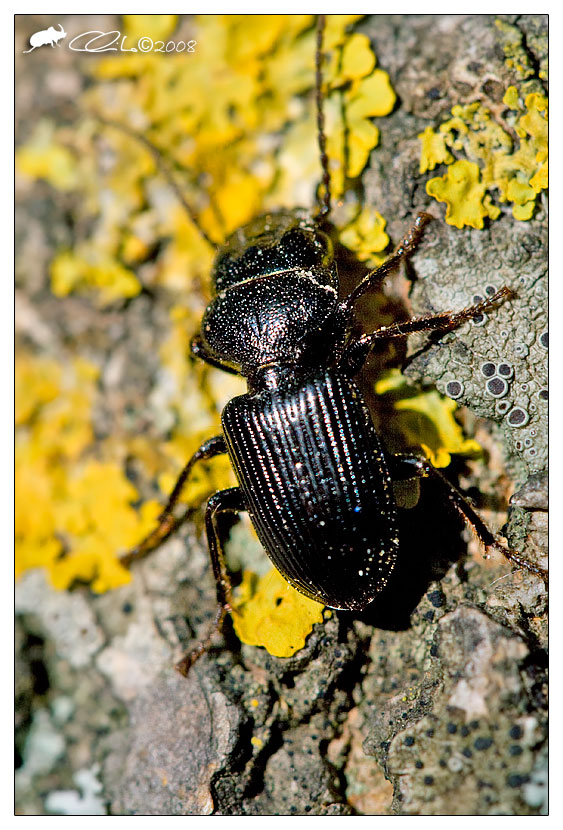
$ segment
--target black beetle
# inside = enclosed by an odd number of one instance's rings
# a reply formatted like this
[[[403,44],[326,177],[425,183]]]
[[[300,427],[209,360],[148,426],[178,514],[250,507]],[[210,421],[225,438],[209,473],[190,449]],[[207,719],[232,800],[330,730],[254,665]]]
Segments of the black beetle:
[[[430,217],[422,212],[393,255],[383,265],[368,274],[345,299],[338,296],[338,277],[331,240],[324,227],[331,204],[323,122],[320,69],[323,22],[320,18],[317,49],[317,102],[319,143],[325,193],[316,218],[302,210],[274,212],[258,218],[233,234],[217,255],[213,276],[215,295],[204,313],[200,332],[192,342],[193,354],[214,366],[246,377],[249,392],[228,402],[222,414],[223,434],[205,442],[186,465],[152,534],[121,559],[126,564],[152,550],[186,518],[173,515],[180,493],[195,462],[228,452],[240,486],[217,492],[208,500],[205,517],[208,542],[217,588],[218,610],[210,636],[176,666],[184,675],[195,660],[208,649],[211,635],[231,609],[231,591],[216,520],[220,513],[247,511],[266,552],[279,572],[300,592],[334,609],[361,610],[386,586],[399,554],[397,514],[392,487],[393,480],[430,476],[440,482],[448,499],[472,526],[485,547],[494,547],[521,566],[530,567],[516,555],[500,546],[463,495],[425,459],[407,455],[388,455],[378,438],[368,410],[353,379],[377,341],[423,331],[448,330],[488,310],[511,293],[505,287],[486,300],[455,313],[448,312],[398,323],[359,336],[351,333],[355,302],[370,288],[376,285],[414,250]]]

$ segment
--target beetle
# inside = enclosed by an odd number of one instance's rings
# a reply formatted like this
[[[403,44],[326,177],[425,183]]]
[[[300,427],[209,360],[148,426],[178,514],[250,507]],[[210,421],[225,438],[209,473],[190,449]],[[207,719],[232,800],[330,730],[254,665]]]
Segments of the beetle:
[[[65,38],[67,34],[64,30],[62,24],[59,24],[59,30],[57,30],[52,26],[48,27],[48,29],[39,31],[30,36],[29,41],[31,49],[23,51],[24,54],[28,54],[38,47],[49,44],[50,44],[53,49],[55,45],[59,46],[58,41]]]
[[[354,334],[355,304],[414,251],[431,216],[421,212],[393,254],[380,266],[367,274],[347,296],[340,298],[338,274],[328,223],[331,207],[330,181],[324,129],[322,85],[322,47],[324,16],[318,16],[316,70],[317,128],[323,187],[315,216],[303,209],[275,211],[259,217],[237,230],[217,252],[212,278],[214,294],[191,346],[193,355],[213,366],[246,378],[248,391],[228,402],[222,413],[222,433],[204,442],[184,467],[154,531],[120,560],[127,565],[155,548],[183,522],[187,514],[176,516],[175,508],[195,463],[228,453],[239,484],[210,496],[205,511],[206,532],[217,591],[217,612],[208,636],[176,666],[183,675],[210,646],[212,636],[232,609],[231,585],[224,558],[218,524],[221,514],[247,511],[261,543],[275,567],[297,591],[329,607],[351,611],[364,610],[385,587],[401,552],[393,484],[398,479],[430,477],[440,485],[447,500],[462,514],[486,548],[494,548],[520,566],[536,570],[498,542],[462,493],[423,457],[388,454],[376,432],[369,411],[354,380],[376,343],[418,332],[447,331],[490,310],[509,297],[510,291],[503,287],[488,299],[456,312],[449,311],[396,323],[366,333]]]

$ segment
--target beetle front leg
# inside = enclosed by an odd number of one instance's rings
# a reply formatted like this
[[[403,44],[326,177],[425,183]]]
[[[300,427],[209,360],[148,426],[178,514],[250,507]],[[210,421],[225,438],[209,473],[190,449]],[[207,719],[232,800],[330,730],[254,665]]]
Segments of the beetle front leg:
[[[446,332],[455,328],[467,321],[489,311],[499,302],[510,296],[512,292],[508,287],[502,287],[493,296],[481,302],[463,309],[457,312],[447,311],[436,314],[395,323],[380,328],[373,332],[364,334],[348,343],[344,350],[339,366],[347,374],[352,375],[358,372],[363,365],[371,350],[378,341],[408,336],[412,334],[427,331],[439,331]]]
[[[369,289],[379,283],[400,264],[403,259],[413,253],[421,239],[424,228],[434,217],[421,211],[416,217],[414,224],[391,256],[380,266],[367,274],[355,288],[341,303],[341,309],[345,315],[349,316],[357,300]]]
[[[206,636],[192,652],[184,657],[175,667],[185,677],[192,665],[205,653],[210,649],[214,634],[221,629],[225,617],[232,609],[232,602],[231,598],[232,590],[230,579],[227,571],[220,537],[217,524],[218,515],[228,512],[238,513],[246,509],[242,494],[238,486],[220,491],[211,496],[207,504],[205,518],[207,540],[216,584],[218,608],[214,619]]]
[[[227,448],[223,436],[216,436],[203,443],[191,458],[182,471],[164,509],[158,518],[158,523],[154,530],[136,546],[120,557],[120,562],[127,567],[135,560],[141,558],[155,549],[180,527],[193,512],[195,508],[188,508],[181,517],[175,517],[174,511],[190,473],[196,462],[209,459],[217,455],[227,453]]]
[[[523,568],[545,579],[547,575],[546,571],[531,564],[517,554],[500,544],[473,508],[466,497],[437,469],[425,458],[407,454],[395,454],[387,457],[391,479],[397,481],[418,478],[430,478],[438,483],[450,503],[461,515],[473,530],[485,549],[492,548],[519,567]]]

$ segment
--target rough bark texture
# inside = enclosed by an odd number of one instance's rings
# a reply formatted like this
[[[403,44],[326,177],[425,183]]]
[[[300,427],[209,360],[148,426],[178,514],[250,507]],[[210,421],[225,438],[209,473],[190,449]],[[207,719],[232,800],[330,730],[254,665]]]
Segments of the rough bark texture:
[[[136,569],[133,584],[100,597],[80,588],[70,593],[53,592],[39,571],[26,574],[16,589],[18,747],[24,760],[17,774],[18,810],[25,814],[98,812],[125,815],[373,815],[530,815],[546,811],[546,590],[542,580],[497,558],[486,563],[460,523],[446,512],[434,489],[423,487],[419,505],[404,513],[403,558],[384,597],[362,617],[337,613],[313,631],[304,650],[289,659],[274,658],[261,649],[238,645],[227,627],[227,646],[203,658],[184,680],[171,667],[213,613],[214,588],[200,531],[190,526]],[[410,347],[409,378],[442,389],[452,377],[463,379],[466,427],[487,449],[489,463],[459,467],[460,481],[492,527],[503,524],[507,499],[514,491],[506,532],[510,545],[534,562],[543,562],[546,551],[546,423],[531,405],[544,384],[545,355],[535,344],[545,325],[546,216],[543,202],[530,222],[515,222],[508,212],[482,231],[458,230],[436,220],[411,263],[416,279],[408,313],[459,308],[488,284],[513,286],[519,295],[493,315],[486,330],[475,325],[464,339],[453,333],[428,349]],[[373,39],[380,66],[388,71],[399,99],[363,181],[367,198],[387,218],[390,237],[398,241],[415,212],[430,205],[418,167],[418,132],[443,120],[454,104],[479,99],[494,107],[511,81],[492,16],[375,16],[359,27]],[[48,348],[70,337],[77,347],[115,357],[116,349],[130,367],[124,393],[132,407],[152,388],[155,352],[165,319],[144,295],[124,309],[101,313],[74,299],[59,301],[49,294],[45,275],[51,255],[71,234],[64,217],[73,208],[44,187],[35,187],[32,201],[17,211],[21,281],[18,314],[23,337]],[[28,64],[18,62],[18,118],[22,131],[37,111],[72,118],[72,100],[83,82],[60,49],[58,77],[36,84]],[[531,412],[525,434],[505,426],[494,400],[487,398],[479,368],[484,358],[510,361],[515,368],[514,391]],[[523,34],[524,47],[536,67],[546,58],[546,16],[506,17]],[[51,48],[46,47],[45,68],[52,72]],[[430,211],[444,216],[434,201]]]

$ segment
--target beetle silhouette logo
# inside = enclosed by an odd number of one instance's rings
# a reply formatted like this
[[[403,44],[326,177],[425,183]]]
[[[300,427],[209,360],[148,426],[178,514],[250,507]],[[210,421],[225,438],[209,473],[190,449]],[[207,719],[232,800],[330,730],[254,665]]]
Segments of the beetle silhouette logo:
[[[62,24],[58,24],[60,28],[60,31],[51,26],[45,30],[41,30],[35,33],[30,37],[29,41],[32,48],[22,53],[26,54],[41,46],[50,44],[53,49],[55,45],[59,45],[58,41],[66,37],[67,33],[63,29]]]

